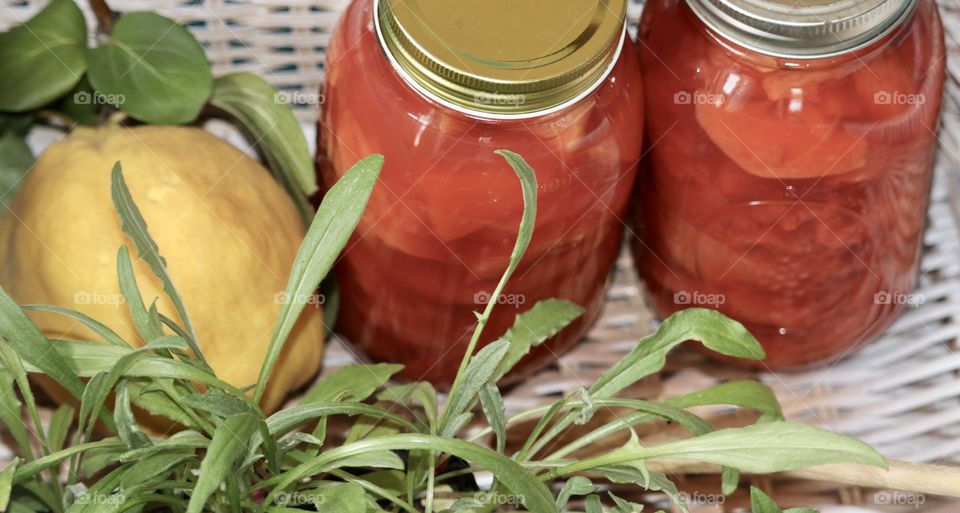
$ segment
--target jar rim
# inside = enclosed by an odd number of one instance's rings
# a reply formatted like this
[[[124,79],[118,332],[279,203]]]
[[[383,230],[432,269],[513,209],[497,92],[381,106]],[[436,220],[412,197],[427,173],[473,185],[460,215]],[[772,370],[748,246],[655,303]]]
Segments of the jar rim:
[[[884,38],[905,22],[915,11],[918,0],[800,0],[788,2],[784,0],[684,0],[691,11],[716,34],[739,46],[758,53],[775,57],[805,60],[835,57],[861,50]]]
[[[520,19],[504,24],[488,15],[485,20],[465,19],[457,6],[449,6],[453,0],[373,0],[373,22],[380,45],[390,63],[406,83],[423,95],[447,107],[472,116],[493,119],[510,119],[536,117],[562,110],[588,96],[606,80],[618,60],[626,39],[626,0],[576,0],[568,2],[570,8],[590,6],[574,24],[563,17],[555,17],[531,28],[532,34],[519,34],[515,29],[525,21]],[[568,24],[568,33],[555,38],[553,32]]]

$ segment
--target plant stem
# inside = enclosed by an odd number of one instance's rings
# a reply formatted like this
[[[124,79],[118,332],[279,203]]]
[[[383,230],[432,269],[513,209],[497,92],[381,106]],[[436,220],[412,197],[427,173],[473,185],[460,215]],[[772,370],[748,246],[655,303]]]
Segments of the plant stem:
[[[113,25],[118,17],[117,13],[111,9],[105,0],[91,0],[89,2],[97,20],[98,26],[98,34],[106,36],[112,32]]]

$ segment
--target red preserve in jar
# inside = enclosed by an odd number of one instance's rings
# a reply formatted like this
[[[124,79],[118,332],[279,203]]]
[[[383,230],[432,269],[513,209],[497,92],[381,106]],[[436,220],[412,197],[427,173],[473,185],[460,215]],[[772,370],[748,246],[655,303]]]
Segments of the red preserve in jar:
[[[626,0],[565,0],[554,2],[498,0],[479,3],[462,0],[354,0],[343,16],[329,46],[319,138],[319,166],[322,184],[328,188],[357,160],[373,152],[385,155],[385,166],[359,226],[336,268],[343,295],[336,328],[370,360],[404,363],[403,376],[447,387],[453,380],[476,323],[475,314],[489,301],[499,302],[480,342],[485,345],[503,334],[520,314],[544,298],[563,298],[584,307],[586,313],[523,360],[512,378],[552,361],[584,334],[601,307],[606,278],[616,256],[642,145],[642,95],[639,60],[624,31]],[[535,169],[538,182],[538,214],[531,244],[501,298],[489,298],[509,262],[523,208],[520,181],[495,149],[517,152]]]
[[[648,151],[638,185],[635,255],[653,305],[660,316],[691,306],[714,307],[743,323],[763,343],[770,368],[795,367],[840,357],[881,332],[904,306],[923,299],[911,294],[916,278],[931,177],[944,77],[944,40],[934,0],[651,0],[641,22],[638,44],[647,87],[645,94]]]

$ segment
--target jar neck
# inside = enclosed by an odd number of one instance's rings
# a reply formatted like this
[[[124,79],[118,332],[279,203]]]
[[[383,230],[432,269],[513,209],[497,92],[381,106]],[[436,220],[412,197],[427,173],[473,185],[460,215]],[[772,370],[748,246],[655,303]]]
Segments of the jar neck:
[[[527,99],[523,93],[505,94],[494,91],[475,91],[474,96],[478,103],[490,105],[491,109],[475,108],[451,100],[437,93],[427,80],[417,76],[403,65],[389,43],[381,15],[382,0],[373,0],[372,21],[381,50],[393,70],[405,84],[430,101],[467,116],[484,120],[518,120],[540,118],[568,109],[591,95],[607,80],[619,60],[624,47],[627,42],[627,33],[625,23],[621,28],[619,35],[607,50],[606,56],[600,64],[601,68],[595,79],[587,83],[574,95],[539,109],[526,112],[502,112],[493,107],[526,102]]]
[[[920,0],[915,2],[912,8],[881,34],[867,42],[842,52],[817,57],[803,56],[788,56],[772,54],[742,45],[721,31],[709,25],[684,1],[679,2],[690,24],[704,36],[727,51],[742,58],[745,63],[762,69],[799,70],[809,70],[826,68],[843,65],[852,61],[869,60],[870,56],[876,54],[905,36],[918,14],[918,6]]]
[[[832,44],[825,44],[823,39],[848,23],[869,25],[862,21],[841,22],[842,17],[833,21],[823,17],[820,25],[811,25],[806,28],[807,32],[800,32],[784,39],[790,43],[771,42],[770,37],[776,34],[778,29],[745,28],[747,24],[724,19],[706,6],[724,2],[720,0],[679,0],[686,12],[697,20],[697,24],[722,46],[729,48],[740,54],[753,54],[763,59],[775,59],[780,62],[793,64],[785,67],[806,68],[810,63],[840,61],[869,53],[875,49],[882,46],[909,24],[914,17],[920,0],[905,0],[900,7],[890,8],[882,22],[877,22],[874,30],[865,30],[847,39],[838,35],[832,36]],[[767,27],[779,27],[773,22],[768,22]],[[811,34],[810,39],[806,39],[807,33]],[[761,20],[754,20],[762,25]],[[755,30],[756,34],[748,35]],[[886,0],[892,3],[896,0]]]

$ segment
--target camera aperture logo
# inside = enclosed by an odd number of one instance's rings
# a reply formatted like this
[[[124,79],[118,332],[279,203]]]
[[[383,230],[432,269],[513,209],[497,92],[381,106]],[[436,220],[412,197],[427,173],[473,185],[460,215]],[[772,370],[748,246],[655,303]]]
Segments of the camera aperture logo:
[[[79,105],[103,105],[116,107],[118,108],[125,103],[125,95],[121,94],[106,94],[99,92],[79,91],[73,94],[73,103]]]
[[[706,293],[698,291],[677,291],[674,295],[674,305],[705,306],[717,308],[726,302],[725,295],[718,293]]]
[[[274,103],[279,104],[293,106],[318,106],[325,103],[325,96],[321,93],[312,93],[296,90],[288,90],[275,93],[274,98]]]
[[[122,294],[112,293],[105,293],[97,291],[89,291],[83,290],[75,293],[73,299],[74,305],[109,305],[117,307],[125,304],[125,299]]]
[[[916,307],[922,305],[926,299],[923,294],[907,294],[897,291],[880,291],[874,294],[874,303],[878,305],[907,305]]]
[[[495,299],[496,304],[501,305],[510,305],[518,308],[527,302],[524,294],[502,294]],[[485,305],[489,303],[493,300],[491,293],[486,291],[480,291],[474,294],[473,299],[475,305]]]
[[[919,106],[926,104],[926,98],[924,94],[910,93],[905,93],[898,91],[879,91],[874,94],[874,103],[878,105],[902,105]]]
[[[306,294],[289,294],[284,291],[275,293],[273,298],[274,304],[280,304],[278,305],[289,304],[306,305],[319,306],[325,304],[325,295],[320,293]]]
[[[478,93],[474,95],[474,102],[481,105],[504,106],[519,106],[526,103],[526,95],[522,94],[496,93],[494,92],[486,93]]]
[[[925,504],[926,498],[924,494],[896,491],[878,491],[873,496],[873,500],[874,504],[884,506],[902,506],[913,507],[918,509]]]
[[[720,106],[724,104],[726,100],[725,95],[713,93],[707,93],[696,91],[679,91],[674,94],[673,101],[675,105],[709,105]]]

